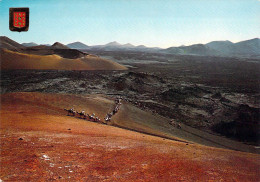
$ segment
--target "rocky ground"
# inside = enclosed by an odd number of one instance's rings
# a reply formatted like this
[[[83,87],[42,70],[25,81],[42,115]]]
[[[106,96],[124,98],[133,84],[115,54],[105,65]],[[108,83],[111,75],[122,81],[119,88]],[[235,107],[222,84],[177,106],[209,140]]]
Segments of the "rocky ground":
[[[71,93],[78,94],[101,94],[115,96],[120,95],[126,100],[141,108],[174,120],[176,122],[183,123],[201,130],[216,134],[221,135],[240,141],[255,145],[259,145],[259,126],[260,106],[259,102],[260,68],[258,60],[231,58],[201,57],[195,56],[171,56],[131,54],[111,54],[105,55],[101,54],[129,67],[129,71],[35,71],[31,70],[23,71],[2,71],[1,78],[1,93],[22,91],[29,92]]]

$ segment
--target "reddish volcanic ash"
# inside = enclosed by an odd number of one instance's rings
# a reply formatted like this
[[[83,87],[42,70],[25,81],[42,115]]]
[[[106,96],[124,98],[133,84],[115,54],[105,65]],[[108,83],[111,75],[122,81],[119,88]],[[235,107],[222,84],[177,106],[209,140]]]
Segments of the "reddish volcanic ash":
[[[66,113],[63,108],[72,103],[77,104],[81,107],[85,107],[88,112],[93,111],[98,115],[103,116],[109,108],[109,104],[114,102],[110,100],[99,96],[93,96],[93,102],[89,103],[84,103],[79,96],[58,94],[22,93],[1,94],[1,164],[0,179],[4,181],[46,181],[50,180],[75,181],[260,181],[259,166],[260,158],[258,154],[253,154],[221,149],[212,148],[194,144],[187,144],[160,138],[101,124],[94,123],[66,115]]]

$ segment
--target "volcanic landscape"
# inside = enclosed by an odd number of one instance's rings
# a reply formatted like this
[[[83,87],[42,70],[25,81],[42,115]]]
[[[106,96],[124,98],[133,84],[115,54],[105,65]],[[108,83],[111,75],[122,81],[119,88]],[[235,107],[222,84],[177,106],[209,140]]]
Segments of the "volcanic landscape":
[[[260,181],[259,170],[260,159],[259,154],[260,78],[260,59],[248,57],[233,57],[186,55],[168,54],[161,52],[112,51],[96,50],[82,50],[78,52],[71,49],[66,50],[64,46],[56,43],[52,48],[40,47],[25,48],[5,38],[3,42],[14,45],[3,49],[5,57],[1,57],[1,79],[1,164],[0,179],[4,181],[43,181],[50,180],[81,181],[231,181]],[[100,118],[99,122],[83,119],[77,114],[70,116],[64,109],[73,108],[79,112],[83,110],[89,114],[93,113]],[[108,123],[105,119],[106,115],[112,111],[118,98],[122,100],[119,110],[112,116]],[[41,59],[43,67],[34,67],[36,59]],[[49,57],[55,61],[55,66],[49,66]],[[13,67],[20,59],[24,63],[18,67]],[[72,61],[82,62],[83,67],[79,67]],[[100,61],[105,63],[108,67],[101,67]],[[89,66],[89,54],[91,58],[91,66]],[[76,57],[67,57],[74,53]],[[74,69],[69,70],[71,64]],[[99,67],[95,66],[97,60]]]

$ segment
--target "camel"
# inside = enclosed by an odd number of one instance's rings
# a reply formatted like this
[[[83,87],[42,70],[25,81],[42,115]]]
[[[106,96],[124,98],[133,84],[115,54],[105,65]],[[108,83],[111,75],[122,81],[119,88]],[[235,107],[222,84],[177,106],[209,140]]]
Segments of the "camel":
[[[72,109],[63,109],[69,113],[66,115],[71,116],[69,115],[75,116],[76,112],[74,109],[75,108],[70,108]]]
[[[117,114],[116,113],[116,110],[115,109],[112,111],[113,115]]]
[[[87,116],[86,115],[85,111],[83,109],[81,112],[77,112],[77,114],[78,114],[80,118],[86,119]]]
[[[120,105],[122,100],[122,98],[121,97],[117,97],[115,101],[115,103]]]
[[[96,122],[101,122],[101,120],[97,117],[95,117],[94,120]]]
[[[87,114],[89,122],[90,121],[95,121],[95,113],[92,113],[92,115]]]
[[[86,119],[89,120],[90,120],[90,117],[92,117],[88,114],[86,114]]]
[[[119,106],[118,104],[115,108],[115,111],[118,112],[119,110]]]
[[[105,118],[104,118],[106,122],[110,121],[112,116],[110,113],[108,113]]]

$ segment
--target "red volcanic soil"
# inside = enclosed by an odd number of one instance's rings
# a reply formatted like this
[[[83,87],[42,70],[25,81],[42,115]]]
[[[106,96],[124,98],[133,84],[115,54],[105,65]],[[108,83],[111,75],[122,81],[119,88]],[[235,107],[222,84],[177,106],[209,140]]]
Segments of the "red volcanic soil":
[[[74,117],[67,116],[63,108],[75,105],[76,109],[84,108],[87,113],[94,112],[99,116],[104,116],[114,102],[110,99],[99,96],[85,96],[54,94],[30,93],[10,93],[1,95],[1,110],[0,114],[1,124],[1,162],[0,179],[3,181],[51,181],[55,180],[68,181],[244,181],[260,181],[259,166],[260,168],[260,158],[258,154],[254,154],[221,149],[194,144],[188,144],[161,138],[93,122],[88,121]],[[83,98],[88,98],[87,102]]]

